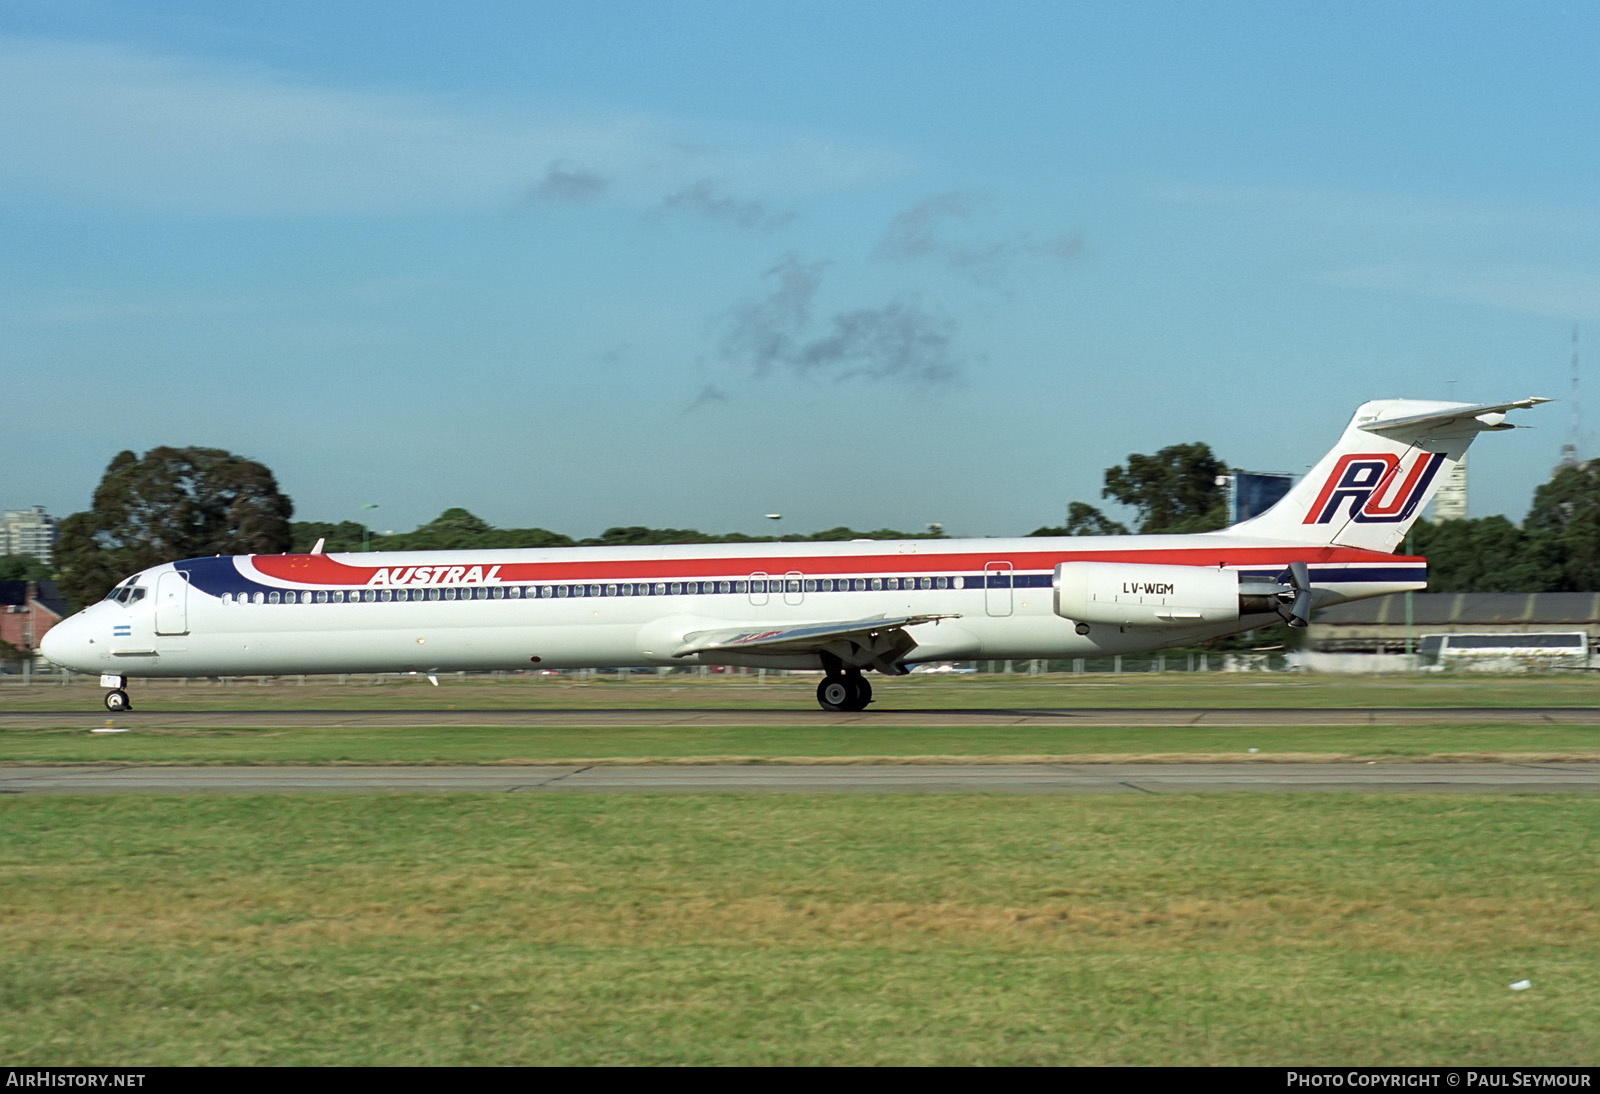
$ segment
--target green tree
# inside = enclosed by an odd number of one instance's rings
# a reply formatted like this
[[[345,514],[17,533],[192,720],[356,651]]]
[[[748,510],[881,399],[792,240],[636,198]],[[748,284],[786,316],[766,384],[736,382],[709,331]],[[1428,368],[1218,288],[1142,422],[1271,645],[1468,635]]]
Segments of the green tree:
[[[1563,583],[1563,570],[1558,547],[1548,533],[1516,527],[1502,515],[1477,519],[1434,522],[1418,521],[1411,530],[1407,551],[1428,558],[1429,592],[1535,592],[1559,590]]]
[[[1028,535],[1033,536],[1082,536],[1125,535],[1129,532],[1126,525],[1108,518],[1097,508],[1081,502],[1069,502],[1066,525],[1057,527],[1041,527]]]
[[[657,529],[641,526],[607,528],[599,537],[583,540],[583,545],[618,546],[676,544],[713,542],[714,538],[698,531],[683,529]]]
[[[498,529],[463,508],[456,507],[446,510],[431,522],[409,533],[386,535],[374,540],[373,547],[384,551],[523,548],[571,546],[574,542],[570,537],[542,529]]]
[[[31,554],[0,555],[0,580],[22,580],[33,581],[50,580],[54,572],[51,567],[41,562]]]
[[[1215,457],[1208,445],[1198,442],[1165,447],[1154,455],[1130,454],[1126,464],[1106,469],[1103,495],[1137,511],[1140,534],[1163,533],[1179,534],[1220,529],[1227,525],[1226,492],[1217,479],[1228,474],[1230,468]]]
[[[442,535],[451,535],[463,537],[478,536],[494,530],[490,524],[464,508],[454,507],[444,511],[424,528]]]
[[[63,519],[56,553],[62,591],[79,607],[101,598],[122,576],[159,563],[214,554],[279,553],[289,549],[292,501],[280,492],[272,472],[263,465],[219,449],[159,447],[139,457],[127,450],[114,457],[94,494],[91,509]]]
[[[291,542],[290,551],[294,553],[308,553],[319,540],[324,540],[324,553],[357,552],[362,549],[363,526],[355,521],[342,521],[337,523],[323,522],[292,522],[291,527]]]
[[[1561,591],[1600,591],[1600,460],[1582,464],[1558,469],[1549,481],[1537,489],[1524,527],[1530,533],[1548,536],[1559,559],[1562,572]]]
[[[804,541],[821,542],[845,542],[862,539],[876,540],[937,539],[947,538],[942,528],[930,525],[924,531],[913,533],[892,529],[884,528],[868,531],[858,531],[845,526],[841,526],[793,538]],[[719,537],[719,541],[726,541],[729,537]]]

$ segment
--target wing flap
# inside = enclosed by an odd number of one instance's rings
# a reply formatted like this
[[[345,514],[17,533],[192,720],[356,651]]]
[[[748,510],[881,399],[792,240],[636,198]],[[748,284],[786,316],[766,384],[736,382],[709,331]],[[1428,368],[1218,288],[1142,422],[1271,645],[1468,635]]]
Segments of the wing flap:
[[[761,653],[807,653],[820,652],[833,643],[845,640],[857,640],[868,646],[877,637],[912,626],[958,616],[952,615],[927,614],[892,617],[883,616],[861,620],[811,623],[789,626],[708,630],[687,633],[672,656],[676,658],[711,652],[746,651]]]

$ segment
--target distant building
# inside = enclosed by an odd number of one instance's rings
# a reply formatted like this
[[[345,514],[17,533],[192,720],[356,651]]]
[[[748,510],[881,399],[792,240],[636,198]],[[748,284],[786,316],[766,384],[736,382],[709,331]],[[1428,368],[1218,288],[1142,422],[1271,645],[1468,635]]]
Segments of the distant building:
[[[1307,633],[1314,650],[1337,653],[1396,654],[1404,652],[1408,641],[1416,651],[1423,635],[1499,636],[1528,635],[1555,632],[1582,632],[1588,636],[1590,650],[1600,649],[1600,593],[1414,593],[1408,620],[1404,593],[1341,604],[1318,610]]]
[[[1288,474],[1239,471],[1227,477],[1231,523],[1239,523],[1266,512],[1289,492],[1293,484],[1293,476]]]
[[[51,581],[36,582],[4,579],[0,584],[0,640],[29,654],[36,652],[45,633],[69,613],[68,605]]]
[[[5,511],[0,516],[0,555],[29,555],[47,564],[52,562],[53,550],[57,537],[57,522],[38,505],[28,509]]]
[[[1465,519],[1467,515],[1468,498],[1467,460],[1464,455],[1461,460],[1448,470],[1433,502],[1432,519],[1437,522]]]

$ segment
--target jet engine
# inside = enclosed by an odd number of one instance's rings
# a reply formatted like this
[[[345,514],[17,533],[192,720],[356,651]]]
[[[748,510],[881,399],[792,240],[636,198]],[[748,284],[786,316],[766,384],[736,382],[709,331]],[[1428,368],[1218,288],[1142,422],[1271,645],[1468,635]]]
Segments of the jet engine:
[[[1054,608],[1057,615],[1081,623],[1147,627],[1189,626],[1238,620],[1242,615],[1273,613],[1284,615],[1294,605],[1293,615],[1299,617],[1302,600],[1309,615],[1310,590],[1297,563],[1295,573],[1285,572],[1286,584],[1242,579],[1238,571],[1203,566],[1097,562],[1070,562],[1057,565],[1054,575]]]

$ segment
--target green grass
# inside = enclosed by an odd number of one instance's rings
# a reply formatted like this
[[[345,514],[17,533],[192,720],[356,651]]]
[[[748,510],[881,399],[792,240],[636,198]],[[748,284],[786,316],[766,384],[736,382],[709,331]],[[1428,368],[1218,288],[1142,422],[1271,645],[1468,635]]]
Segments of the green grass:
[[[1600,704],[1600,675],[1581,672],[1514,676],[1427,674],[1404,676],[1337,676],[1279,673],[1147,673],[1084,674],[874,677],[875,710],[899,711],[1205,707],[1267,708],[1276,707],[1593,707]],[[815,710],[815,676],[778,677],[673,675],[664,677],[472,676],[462,679],[446,675],[437,688],[416,677],[351,677],[342,685],[326,677],[239,678],[222,685],[202,681],[134,680],[129,689],[140,711],[291,709],[344,710],[778,709]],[[52,682],[23,687],[17,677],[0,678],[0,711],[98,710],[102,692],[95,677],[78,677],[66,688]]]
[[[485,1064],[576,1063],[1589,1064],[1600,1050],[1593,1001],[1600,996],[1600,799],[1588,796],[833,797],[829,796],[413,796],[0,799],[0,1056],[17,1064]]]
[[[94,736],[85,730],[103,725],[97,685],[0,687],[0,762],[285,763],[419,764],[662,761],[924,760],[1207,758],[1255,759],[1592,759],[1600,757],[1600,726],[1498,720],[1489,708],[1594,707],[1600,682],[1572,677],[1338,678],[1235,674],[1130,674],[1122,676],[912,678],[879,682],[879,701],[866,716],[843,720],[814,709],[809,678],[639,678],[582,682],[570,677],[445,678],[440,688],[406,678],[351,678],[350,683],[180,684],[174,681],[138,682],[136,714],[111,720],[132,733]],[[1070,714],[1082,708],[1141,710],[1166,707],[1250,711],[1269,706],[1310,710],[1380,707],[1424,710],[1446,704],[1482,712],[1421,725],[1229,726],[1111,726],[1030,724],[1032,715]],[[301,728],[242,724],[208,729],[202,715],[207,712],[327,711],[329,725]],[[695,714],[779,708],[794,711],[793,723],[779,726],[695,725]],[[540,724],[520,726],[429,725],[431,711],[467,722],[478,711],[537,711]],[[349,711],[401,712],[401,724],[340,726],[338,713]],[[659,711],[660,725],[604,725],[606,712]],[[944,712],[993,713],[997,722],[986,726],[939,726]]]

